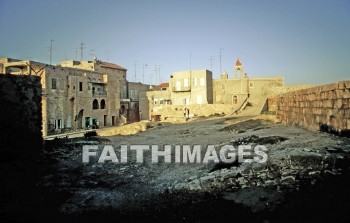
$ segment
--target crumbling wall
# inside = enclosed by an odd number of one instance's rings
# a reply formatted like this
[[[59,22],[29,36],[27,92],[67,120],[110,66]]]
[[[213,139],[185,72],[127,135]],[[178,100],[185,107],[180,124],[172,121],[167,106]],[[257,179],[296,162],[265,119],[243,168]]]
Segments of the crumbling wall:
[[[1,103],[0,130],[1,135],[0,140],[2,149],[0,151],[2,159],[6,162],[10,157],[15,158],[22,157],[29,160],[27,155],[35,155],[39,154],[42,143],[42,134],[41,129],[42,125],[41,104],[41,90],[40,77],[34,76],[29,76],[7,75],[0,74],[0,105]]]
[[[285,93],[277,96],[277,118],[285,124],[301,126],[309,129],[325,131],[335,133],[342,135],[349,135],[350,129],[350,81],[344,81],[336,83]]]

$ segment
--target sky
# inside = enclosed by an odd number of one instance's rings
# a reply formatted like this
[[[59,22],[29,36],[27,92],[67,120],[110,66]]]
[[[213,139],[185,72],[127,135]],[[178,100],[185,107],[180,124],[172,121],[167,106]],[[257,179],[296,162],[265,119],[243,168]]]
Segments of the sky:
[[[209,69],[213,72],[213,78],[220,78],[220,70],[228,73],[232,79],[235,61],[240,58],[248,77],[265,77],[284,76],[286,84],[308,84],[319,85],[350,79],[350,0],[287,0],[283,1],[275,0],[98,0],[29,0],[0,0],[0,57],[8,57],[18,59],[27,59],[50,64],[49,48],[52,39],[52,63],[57,64],[64,60],[81,60],[80,44],[83,43],[83,60],[93,60],[94,56],[103,61],[114,63],[126,68],[129,81],[145,82],[155,84],[168,81],[171,74],[176,71]]]

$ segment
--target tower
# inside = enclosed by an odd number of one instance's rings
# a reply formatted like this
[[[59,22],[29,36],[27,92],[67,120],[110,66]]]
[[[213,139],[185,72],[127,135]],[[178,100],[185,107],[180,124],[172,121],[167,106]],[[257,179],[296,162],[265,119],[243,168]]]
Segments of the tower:
[[[243,66],[239,58],[238,58],[234,67],[234,78],[237,79],[239,79],[237,78],[243,79],[244,75],[243,68]]]

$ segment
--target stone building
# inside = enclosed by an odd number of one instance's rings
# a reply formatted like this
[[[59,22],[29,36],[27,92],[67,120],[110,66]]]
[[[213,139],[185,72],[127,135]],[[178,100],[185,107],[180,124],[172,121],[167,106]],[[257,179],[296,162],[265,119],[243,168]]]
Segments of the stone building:
[[[213,104],[212,91],[212,72],[207,70],[189,70],[191,71],[174,72],[170,77],[169,87],[171,88],[171,100],[172,104],[177,105],[202,104]]]
[[[251,104],[256,105],[260,104],[266,100],[272,87],[284,86],[284,77],[254,78],[248,77],[247,73],[244,73],[243,66],[239,58],[238,58],[235,65],[233,69],[234,76],[231,79],[226,72],[221,75],[221,79],[217,79],[213,80],[213,84],[214,104],[240,104],[248,100]]]
[[[80,69],[94,71],[102,72],[108,74],[112,74],[118,77],[120,84],[120,115],[125,122],[133,122],[140,121],[141,115],[144,110],[146,115],[148,112],[148,102],[142,104],[144,108],[140,109],[140,101],[148,101],[144,93],[145,92],[152,89],[159,89],[158,86],[150,85],[143,84],[139,82],[131,82],[127,81],[127,69],[124,68],[116,64],[104,62],[96,58],[92,61],[65,61],[61,62],[61,66],[66,67],[78,68]],[[143,115],[143,117],[149,117],[144,115]]]
[[[223,72],[220,79],[212,79],[212,72],[207,70],[202,70],[175,72],[170,76],[169,87],[163,90],[157,91],[150,91],[146,93],[150,104],[150,118],[157,116],[165,116],[160,118],[175,117],[179,117],[183,116],[183,111],[186,107],[192,111],[192,115],[207,115],[219,113],[232,113],[236,110],[248,104],[248,103],[257,107],[257,110],[262,109],[269,95],[274,88],[284,86],[284,77],[258,78],[251,78],[244,72],[243,65],[238,57],[233,70],[233,77],[229,77],[228,73]]]
[[[126,85],[127,85],[129,102],[126,116],[128,120],[128,122],[134,122],[142,120],[148,119],[148,112],[149,108],[148,105],[148,100],[146,96],[146,92],[151,90],[158,89],[159,89],[159,86],[153,85],[143,84],[139,82],[127,82]]]
[[[74,130],[96,127],[112,126],[118,124],[120,105],[120,79],[124,76],[120,76],[110,73],[104,73],[103,70],[98,71],[83,69],[77,67],[61,66],[62,65],[55,66],[27,60],[25,61],[6,58],[0,58],[0,73],[5,73],[17,75],[33,75],[41,77],[42,93],[42,126],[43,136]]]

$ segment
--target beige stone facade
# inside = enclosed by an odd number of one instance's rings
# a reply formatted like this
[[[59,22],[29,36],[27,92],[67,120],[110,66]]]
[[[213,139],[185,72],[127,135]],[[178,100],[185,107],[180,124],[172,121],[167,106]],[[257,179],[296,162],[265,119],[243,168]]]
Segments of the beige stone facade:
[[[120,114],[123,120],[128,123],[133,122],[139,121],[142,119],[148,119],[149,105],[145,92],[154,89],[159,89],[159,86],[143,84],[139,82],[131,82],[127,81],[127,69],[124,68],[116,64],[104,62],[96,59],[92,61],[65,61],[61,62],[61,66],[66,67],[79,68],[79,69],[102,72],[109,74],[114,74],[120,81]]]
[[[73,130],[90,128],[98,126],[100,127],[117,125],[118,123],[120,104],[120,77],[114,74],[103,73],[98,71],[90,71],[74,68],[59,66],[54,66],[32,61],[25,61],[2,58],[0,62],[2,68],[1,73],[8,73],[18,75],[35,75],[41,77],[42,91],[42,126],[43,136]]]
[[[282,76],[278,77],[264,78],[251,78],[244,72],[242,62],[238,59],[233,69],[233,74],[231,78],[227,72],[222,73],[220,79],[212,79],[212,72],[207,70],[202,70],[174,72],[169,81],[170,85],[168,89],[160,91],[151,91],[146,93],[150,104],[150,117],[155,116],[163,118],[174,116],[181,116],[185,107],[191,108],[192,115],[207,115],[220,113],[228,114],[233,112],[244,105],[249,103],[261,111],[271,91],[272,88],[280,87],[284,87],[284,79]],[[195,105],[206,105],[204,104],[225,105],[220,109],[214,109],[209,106],[198,109]]]
[[[213,104],[212,89],[212,72],[207,70],[189,70],[191,71],[174,72],[170,78],[169,85],[171,92],[171,100],[172,104],[177,105],[202,104]]]

